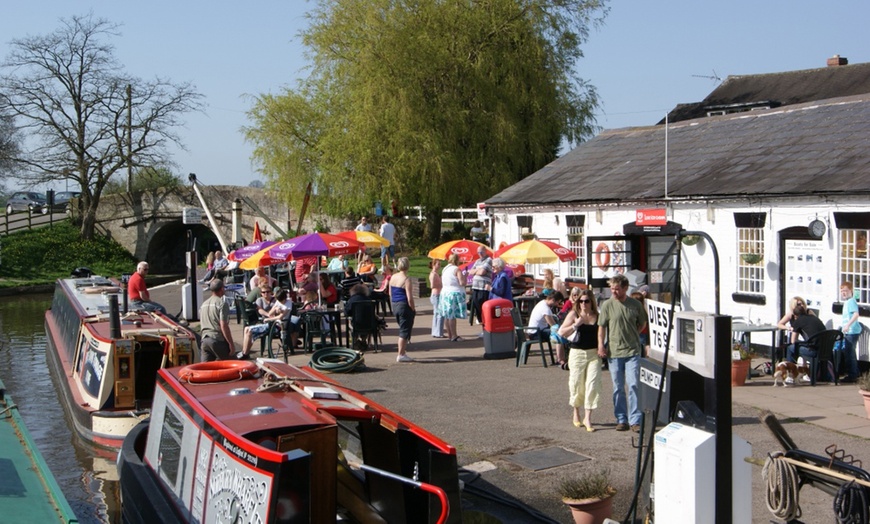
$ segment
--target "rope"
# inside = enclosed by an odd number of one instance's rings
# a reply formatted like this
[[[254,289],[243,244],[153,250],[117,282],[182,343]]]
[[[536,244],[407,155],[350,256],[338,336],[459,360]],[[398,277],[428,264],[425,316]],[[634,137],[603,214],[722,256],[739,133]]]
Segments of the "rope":
[[[799,504],[799,488],[797,468],[778,456],[768,456],[762,471],[762,476],[767,485],[767,492],[766,503],[769,510],[775,517],[787,521],[795,520],[801,516],[801,510]]]
[[[364,366],[364,358],[362,353],[358,351],[341,347],[328,347],[317,350],[313,353],[308,365],[318,371],[329,373],[345,373],[350,372],[361,366]]]
[[[834,499],[833,506],[836,517],[838,523],[845,524],[866,524],[870,523],[870,503],[866,488],[857,484],[853,480],[842,485],[839,489]]]

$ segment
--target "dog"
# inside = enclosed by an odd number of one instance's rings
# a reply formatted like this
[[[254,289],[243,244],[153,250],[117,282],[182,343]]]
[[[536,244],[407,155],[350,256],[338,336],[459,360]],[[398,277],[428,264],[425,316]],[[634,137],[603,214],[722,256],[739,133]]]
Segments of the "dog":
[[[774,380],[773,387],[780,385],[784,387],[788,385],[793,385],[800,382],[796,379],[800,376],[809,374],[809,369],[807,365],[803,363],[799,364],[783,361],[776,364],[776,370],[774,374]],[[785,380],[790,377],[794,382],[791,384],[787,384]]]

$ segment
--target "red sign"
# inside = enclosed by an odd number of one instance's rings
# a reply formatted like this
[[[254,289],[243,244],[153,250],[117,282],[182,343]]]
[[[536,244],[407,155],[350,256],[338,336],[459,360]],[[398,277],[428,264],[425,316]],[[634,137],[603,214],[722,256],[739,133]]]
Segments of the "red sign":
[[[667,210],[664,208],[656,208],[654,209],[641,209],[636,211],[636,218],[635,225],[641,226],[648,225],[660,226],[667,224]]]

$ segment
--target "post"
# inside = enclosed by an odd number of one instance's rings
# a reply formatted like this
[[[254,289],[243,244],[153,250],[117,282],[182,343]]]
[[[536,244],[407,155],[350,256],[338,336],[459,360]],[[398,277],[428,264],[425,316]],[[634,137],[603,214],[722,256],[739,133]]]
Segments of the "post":
[[[127,102],[127,159],[127,192],[132,194],[132,88],[129,83],[126,88]]]

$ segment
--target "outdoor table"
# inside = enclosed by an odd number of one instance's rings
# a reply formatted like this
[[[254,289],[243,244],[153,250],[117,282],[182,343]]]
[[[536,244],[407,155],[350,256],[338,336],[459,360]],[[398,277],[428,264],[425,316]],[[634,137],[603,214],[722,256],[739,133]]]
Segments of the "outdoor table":
[[[741,341],[747,348],[750,347],[750,337],[751,333],[764,332],[770,332],[772,337],[771,342],[771,365],[774,367],[779,358],[779,349],[777,345],[777,334],[780,329],[778,326],[771,324],[750,324],[738,322],[732,324],[732,334],[739,334]]]

